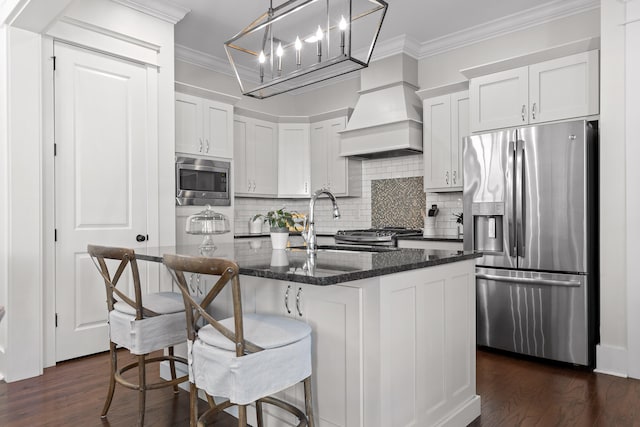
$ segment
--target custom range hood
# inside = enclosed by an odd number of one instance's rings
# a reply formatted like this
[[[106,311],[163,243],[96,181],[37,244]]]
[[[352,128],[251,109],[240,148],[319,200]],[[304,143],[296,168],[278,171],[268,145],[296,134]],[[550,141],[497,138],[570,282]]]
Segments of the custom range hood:
[[[361,71],[361,88],[358,100],[345,130],[340,132],[340,155],[370,159],[393,157],[411,154],[421,153],[423,149],[422,136],[422,104],[415,92],[417,88],[417,61],[403,54],[399,54],[373,63],[367,68]]]

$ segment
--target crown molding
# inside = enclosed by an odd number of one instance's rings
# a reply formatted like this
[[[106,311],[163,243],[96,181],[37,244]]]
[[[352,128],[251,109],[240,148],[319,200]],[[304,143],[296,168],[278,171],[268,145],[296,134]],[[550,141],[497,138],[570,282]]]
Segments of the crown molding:
[[[183,19],[185,15],[191,11],[191,10],[166,0],[110,0],[112,1],[146,14],[173,24],[175,24]]]
[[[557,0],[557,1],[539,6],[501,18],[445,36],[421,43],[418,59],[421,59],[489,39],[508,34],[576,14],[600,8],[600,0]]]
[[[403,53],[415,59],[419,59],[421,44],[415,39],[405,34],[386,40],[377,42],[372,55],[371,61],[376,61],[401,53]],[[367,55],[363,49],[353,56],[360,57]]]

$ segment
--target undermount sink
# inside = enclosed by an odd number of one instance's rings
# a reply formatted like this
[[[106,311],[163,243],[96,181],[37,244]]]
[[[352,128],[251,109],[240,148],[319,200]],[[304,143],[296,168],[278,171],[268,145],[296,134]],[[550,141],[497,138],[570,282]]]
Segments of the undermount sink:
[[[342,253],[346,252],[361,253],[370,253],[387,252],[399,250],[395,247],[369,246],[352,246],[330,245],[318,245],[317,252],[337,252]],[[291,246],[286,249],[293,252],[302,251],[306,251],[307,247],[303,245],[299,246]]]

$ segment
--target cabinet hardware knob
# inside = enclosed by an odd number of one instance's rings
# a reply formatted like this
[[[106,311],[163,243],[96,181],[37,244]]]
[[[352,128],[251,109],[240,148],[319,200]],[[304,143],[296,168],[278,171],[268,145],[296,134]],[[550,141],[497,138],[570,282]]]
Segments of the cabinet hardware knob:
[[[452,176],[453,184],[456,184],[457,182],[456,171],[453,171]]]
[[[286,310],[288,314],[291,314],[291,309],[290,311],[288,303],[289,295],[289,290],[291,289],[291,285],[288,285],[285,294],[285,300],[284,298],[285,306]]]
[[[202,138],[199,138],[199,152],[202,152],[203,148],[203,143]]]
[[[136,241],[139,242],[143,242],[147,240],[147,237],[145,235],[139,234],[136,237]]]
[[[204,152],[208,153],[210,148],[209,142],[208,139],[205,139],[206,147],[206,151]]]
[[[448,186],[449,183],[449,174],[448,170],[445,174],[445,181]]]
[[[522,106],[521,113],[522,121],[525,122],[526,120],[525,121],[526,109],[526,105],[523,104]]]
[[[302,289],[303,288],[299,287],[296,296],[296,309],[297,311],[299,316],[302,317],[303,315],[300,309],[300,297]]]
[[[534,102],[532,106],[532,117],[535,121],[536,117],[536,103]]]

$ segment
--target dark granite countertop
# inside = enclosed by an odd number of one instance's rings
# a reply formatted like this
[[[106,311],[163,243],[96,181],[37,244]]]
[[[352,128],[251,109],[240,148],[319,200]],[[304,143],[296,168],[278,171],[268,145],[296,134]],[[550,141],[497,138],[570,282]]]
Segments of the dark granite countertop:
[[[425,241],[430,241],[453,242],[457,242],[462,243],[464,239],[458,237],[438,236],[431,236],[427,237],[423,236],[399,236],[397,240],[402,240]]]
[[[251,276],[318,285],[329,285],[433,266],[476,258],[482,255],[471,252],[444,250],[436,250],[385,248],[375,248],[366,251],[361,248],[355,248],[348,250],[335,250],[336,246],[328,246],[326,251],[318,251],[315,258],[308,256],[305,249],[301,247],[290,248],[286,250],[272,250],[269,238],[256,238],[251,240],[239,239],[232,243],[220,244],[210,256],[234,259],[239,265],[241,274]],[[142,260],[161,262],[163,253],[172,253],[196,256],[201,255],[198,246],[178,246],[176,247],[157,247],[136,251],[137,257]]]
[[[235,233],[234,236],[235,239],[258,238],[263,237],[269,237],[271,233],[265,232],[259,234],[243,233]],[[317,237],[335,237],[335,233],[331,234],[332,233],[316,233]],[[301,236],[301,232],[289,232],[289,236]]]

